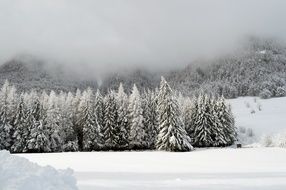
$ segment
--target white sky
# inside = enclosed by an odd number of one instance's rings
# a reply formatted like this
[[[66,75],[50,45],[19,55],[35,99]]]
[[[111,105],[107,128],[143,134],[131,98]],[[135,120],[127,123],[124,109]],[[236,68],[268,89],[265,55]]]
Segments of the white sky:
[[[0,0],[0,58],[1,62],[19,54],[30,54],[45,58],[52,59],[78,69],[82,67],[99,72],[104,72],[130,66],[134,67],[143,66],[148,68],[163,69],[186,65],[198,57],[210,56],[228,51],[235,47],[245,35],[258,35],[286,39],[286,0],[280,0],[6,0],[5,0]]]

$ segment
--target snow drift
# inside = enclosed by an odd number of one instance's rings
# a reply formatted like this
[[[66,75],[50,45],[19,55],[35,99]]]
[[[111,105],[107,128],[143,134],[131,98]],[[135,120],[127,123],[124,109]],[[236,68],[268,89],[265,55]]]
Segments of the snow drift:
[[[3,190],[40,190],[38,189],[45,190],[77,190],[76,181],[74,177],[72,176],[73,172],[71,169],[65,170],[57,170],[50,166],[42,167],[36,164],[31,162],[24,158],[12,155],[7,151],[0,151],[0,189]]]

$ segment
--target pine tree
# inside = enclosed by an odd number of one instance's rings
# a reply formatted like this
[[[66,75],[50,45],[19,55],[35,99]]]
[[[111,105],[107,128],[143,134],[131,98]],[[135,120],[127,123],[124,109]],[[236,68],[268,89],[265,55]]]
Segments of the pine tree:
[[[124,90],[122,83],[121,82],[118,91],[118,93],[116,94],[117,112],[117,124],[119,128],[119,147],[120,149],[124,149],[128,148],[129,140],[128,118],[128,110],[127,112],[128,106],[128,98]]]
[[[190,134],[193,140],[193,145],[199,147],[207,147],[214,146],[215,142],[216,134],[215,136],[215,131],[217,127],[217,118],[215,114],[214,116],[214,109],[211,98],[207,95],[205,94],[203,95],[199,95],[199,96],[194,104],[192,111],[191,121]]]
[[[186,130],[191,139],[191,142],[194,142],[193,132],[193,118],[196,118],[198,113],[197,111],[199,108],[197,99],[195,97],[191,102],[190,98],[187,98],[186,102],[185,100],[185,112],[183,114],[184,121],[185,127]]]
[[[173,151],[191,151],[193,148],[191,144],[191,140],[186,131],[183,124],[179,108],[178,103],[174,97],[171,89],[166,81],[162,76],[158,98],[158,111],[159,133],[157,138],[156,147],[158,150]]]
[[[217,142],[218,146],[225,146],[232,145],[236,140],[236,129],[234,123],[234,118],[232,114],[230,106],[227,106],[224,98],[222,97],[220,97],[217,101],[217,109],[218,125],[222,134],[224,135],[220,135],[224,137],[223,140],[217,138]]]
[[[99,129],[101,135],[99,141],[101,144],[101,148],[104,147],[103,129],[104,127],[104,99],[100,92],[99,88],[96,93],[95,97],[94,112],[95,116]]]
[[[10,150],[11,147],[13,143],[12,134],[13,136],[13,130],[10,119],[11,119],[9,113],[9,101],[8,103],[9,96],[9,92],[11,88],[10,89],[9,83],[7,80],[2,87],[0,93],[0,150],[3,149]]]
[[[98,150],[100,149],[102,145],[101,143],[102,135],[100,131],[100,128],[97,121],[96,116],[94,113],[94,105],[92,92],[89,88],[88,90],[84,92],[80,103],[80,112],[81,110],[80,117],[80,125],[82,129],[83,143],[82,141],[83,150],[87,151]]]
[[[60,112],[58,102],[58,98],[55,93],[54,91],[51,91],[48,102],[48,107],[46,112],[46,116],[44,120],[44,125],[46,130],[47,128],[48,136],[49,136],[50,148],[52,152],[61,152],[63,149],[63,130],[61,124],[62,124],[61,121],[62,116]]]
[[[156,112],[157,106],[157,100],[154,93],[150,91],[148,91],[144,93],[144,97],[142,99],[143,116],[144,120],[143,119],[144,128],[145,132],[144,143],[145,144],[147,149],[154,149],[155,147],[156,138],[158,134],[158,130],[157,111]]]
[[[112,149],[114,150],[118,150],[119,148],[119,135],[120,129],[117,124],[117,113],[116,96],[114,92],[112,91],[106,95],[106,96],[104,100],[104,120],[103,129],[102,131],[104,144],[103,149],[108,150]]]
[[[23,99],[23,95],[21,95],[19,102],[16,109],[15,115],[15,119],[13,124],[14,128],[13,139],[14,142],[12,148],[11,146],[11,151],[16,153],[20,153],[26,150],[27,141],[29,136],[30,130],[29,132],[27,117],[28,110],[27,109]]]
[[[143,111],[141,103],[141,98],[138,90],[135,84],[134,84],[131,95],[130,95],[129,99],[128,112],[129,123],[130,135],[129,133],[130,148],[135,149],[141,149],[145,148],[144,140],[145,134],[144,126],[143,121],[144,120],[143,115]]]
[[[95,97],[95,113],[98,124],[100,127],[101,130],[104,124],[104,99],[99,90],[97,90]]]
[[[66,151],[77,151],[79,150],[77,137],[74,128],[74,115],[73,98],[74,98],[72,93],[69,92],[66,97],[65,100],[62,99],[61,113],[62,117],[61,121],[62,123],[64,136],[63,139],[63,150]]]
[[[33,102],[28,113],[28,123],[30,127],[29,128],[30,133],[27,141],[27,145],[25,150],[23,151],[26,152],[35,152],[40,153],[45,152],[49,152],[51,151],[50,146],[50,142],[48,137],[48,133],[46,128],[43,124],[43,120],[44,116],[42,115],[43,113],[43,109],[38,97],[34,97],[36,93],[33,92],[30,97],[34,99],[30,102]]]

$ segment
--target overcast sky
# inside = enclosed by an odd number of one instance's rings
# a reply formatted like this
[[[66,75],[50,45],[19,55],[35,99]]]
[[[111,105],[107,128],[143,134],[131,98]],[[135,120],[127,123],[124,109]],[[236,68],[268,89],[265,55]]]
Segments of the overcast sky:
[[[150,68],[172,68],[185,65],[199,57],[210,56],[231,50],[240,42],[242,37],[246,35],[253,35],[272,36],[286,40],[286,0],[149,0],[44,0],[0,0],[0,61],[6,60],[18,54],[30,54],[64,63],[72,67],[87,69],[91,71],[103,72],[114,69],[123,68],[127,65],[132,67],[143,66]]]

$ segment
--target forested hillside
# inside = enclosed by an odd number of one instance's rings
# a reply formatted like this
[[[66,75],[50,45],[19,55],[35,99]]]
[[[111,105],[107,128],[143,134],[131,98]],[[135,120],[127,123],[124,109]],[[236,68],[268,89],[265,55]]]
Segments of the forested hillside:
[[[233,54],[213,61],[202,66],[196,65],[191,65],[183,70],[174,72],[170,75],[168,79],[177,90],[182,91],[186,94],[193,94],[201,91],[221,94],[228,98],[232,98],[240,96],[259,96],[263,98],[286,96],[286,51],[285,47],[272,40],[268,40],[264,41],[253,38],[246,46],[242,53],[238,54]]]
[[[286,96],[286,46],[282,45],[276,41],[271,39],[259,39],[254,37],[247,40],[245,45],[236,52],[212,60],[196,61],[183,69],[159,74],[141,71],[137,71],[128,75],[114,75],[107,79],[101,88],[107,89],[114,86],[119,85],[120,82],[126,84],[127,88],[131,89],[131,84],[136,83],[139,87],[150,88],[154,88],[159,82],[159,75],[163,75],[170,81],[170,85],[176,90],[181,92],[186,95],[193,95],[202,92],[223,95],[228,98],[232,98],[240,96],[259,96],[263,98]]]
[[[135,83],[140,91],[144,89],[155,89],[159,84],[161,74],[167,79],[174,90],[182,92],[185,95],[193,95],[202,92],[223,95],[227,98],[232,98],[240,96],[259,96],[263,98],[286,96],[286,46],[283,44],[271,39],[266,39],[250,38],[243,47],[236,52],[213,59],[195,61],[183,69],[164,72],[139,69],[137,70],[114,73],[110,73],[101,77],[100,85],[99,87],[96,78],[100,78],[99,76],[93,76],[93,79],[86,80],[75,76],[69,73],[68,69],[59,66],[55,69],[47,69],[47,64],[43,61],[31,59],[26,60],[14,59],[0,66],[0,85],[7,79],[21,91],[33,89],[39,89],[48,91],[53,90],[58,91],[70,91],[75,92],[77,88],[82,89],[89,87],[93,89],[100,88],[102,93],[106,93],[111,89],[116,89],[120,83],[124,84],[127,93],[131,93],[132,86]]]
[[[84,89],[88,87],[97,88],[97,82],[94,80],[79,80],[79,78],[72,78],[75,76],[70,76],[68,72],[64,68],[60,66],[51,66],[46,62],[42,60],[35,58],[31,56],[21,56],[13,59],[0,65],[0,85],[4,85],[6,79],[16,87],[18,91],[22,91],[34,89],[35,90],[45,90],[48,92],[52,90],[58,91],[71,91],[75,92],[77,88]]]

